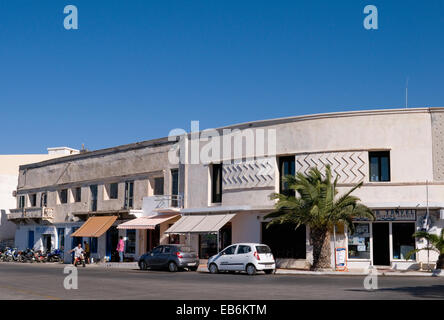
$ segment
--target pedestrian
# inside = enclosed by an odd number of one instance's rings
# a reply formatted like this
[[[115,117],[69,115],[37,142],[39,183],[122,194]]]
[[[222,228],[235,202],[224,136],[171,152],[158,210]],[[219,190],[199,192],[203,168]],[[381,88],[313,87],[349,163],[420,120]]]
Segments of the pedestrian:
[[[88,241],[84,241],[84,245],[85,249],[84,248],[85,253],[85,257],[86,263],[90,264],[90,250],[89,243],[86,242]]]
[[[116,249],[119,255],[119,262],[123,262],[124,254],[124,241],[122,236],[120,236],[120,239],[118,243],[117,249]]]

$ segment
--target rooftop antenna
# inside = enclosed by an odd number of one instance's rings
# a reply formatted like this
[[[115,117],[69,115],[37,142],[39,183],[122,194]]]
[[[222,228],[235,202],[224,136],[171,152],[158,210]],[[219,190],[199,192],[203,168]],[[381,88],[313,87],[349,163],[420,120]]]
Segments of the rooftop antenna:
[[[405,107],[407,110],[408,106],[408,87],[409,77],[407,77],[406,84],[405,100]]]

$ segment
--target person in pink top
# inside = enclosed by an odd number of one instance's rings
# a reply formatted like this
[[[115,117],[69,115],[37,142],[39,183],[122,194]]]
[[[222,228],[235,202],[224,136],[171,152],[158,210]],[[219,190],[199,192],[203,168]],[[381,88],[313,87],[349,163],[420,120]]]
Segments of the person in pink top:
[[[119,254],[119,259],[120,261],[118,262],[123,262],[124,246],[124,241],[122,236],[120,236],[120,239],[117,246],[117,249],[116,249]]]

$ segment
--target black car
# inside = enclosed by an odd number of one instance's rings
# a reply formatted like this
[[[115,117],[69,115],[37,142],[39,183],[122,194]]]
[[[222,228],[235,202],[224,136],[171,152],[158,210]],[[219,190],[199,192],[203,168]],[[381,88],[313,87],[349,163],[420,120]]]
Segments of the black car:
[[[156,247],[151,251],[146,253],[139,258],[138,265],[141,270],[152,269],[162,269],[167,268],[169,271],[174,272],[186,268],[192,271],[196,271],[199,265],[199,258],[197,254],[191,247],[184,245],[161,245]]]

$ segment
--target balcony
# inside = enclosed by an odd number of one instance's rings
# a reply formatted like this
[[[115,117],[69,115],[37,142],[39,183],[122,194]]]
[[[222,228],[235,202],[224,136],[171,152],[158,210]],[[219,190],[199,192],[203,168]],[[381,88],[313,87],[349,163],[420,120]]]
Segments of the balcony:
[[[8,220],[14,222],[26,221],[43,222],[52,222],[54,217],[53,208],[49,208],[45,207],[42,208],[38,207],[33,207],[29,208],[10,209],[10,213],[8,215]]]
[[[143,204],[142,208],[145,214],[149,214],[153,212],[178,212],[183,206],[183,195],[153,195],[155,196],[143,197]]]

